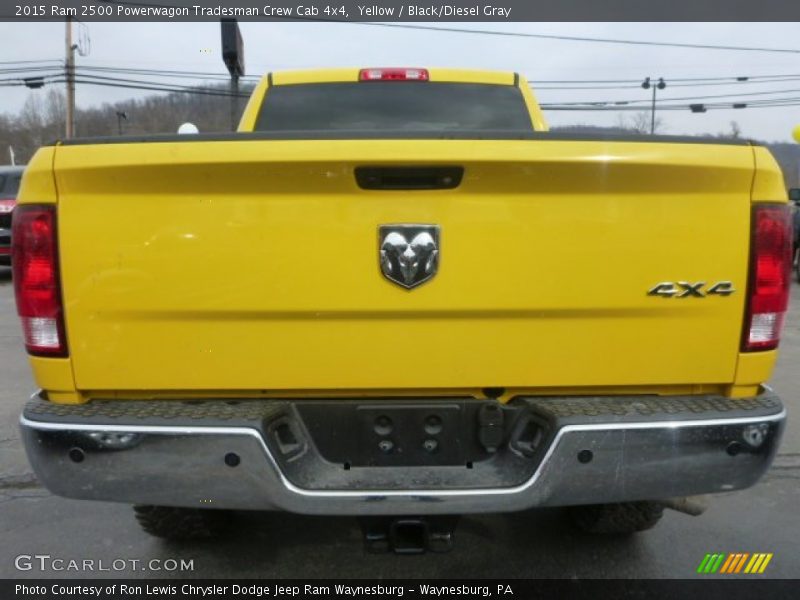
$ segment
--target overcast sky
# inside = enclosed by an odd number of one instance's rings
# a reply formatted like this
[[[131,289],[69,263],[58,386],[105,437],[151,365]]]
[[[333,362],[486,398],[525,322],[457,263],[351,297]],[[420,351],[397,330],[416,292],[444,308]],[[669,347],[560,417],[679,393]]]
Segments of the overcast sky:
[[[787,92],[775,95],[800,98],[800,54],[646,47],[393,29],[352,24],[242,23],[247,75],[260,75],[270,70],[327,66],[438,66],[514,70],[534,80],[642,79],[646,76],[674,79],[698,77],[728,77],[789,74],[798,76],[796,81],[692,87],[669,86],[659,94],[659,100],[727,94],[732,102],[738,95],[778,90]],[[219,23],[88,23],[92,53],[77,60],[78,65],[207,71],[226,74],[220,55]],[[790,48],[800,49],[796,23],[472,23],[458,27],[643,40]],[[730,121],[737,121],[744,136],[772,141],[790,141],[792,127],[800,123],[800,106],[794,107],[713,110],[699,115],[687,111],[662,113],[665,134],[715,133],[730,130]],[[64,58],[64,23],[0,23],[0,62]],[[539,90],[540,102],[647,100],[650,94],[634,83],[627,89],[587,90]],[[78,84],[77,103],[80,108],[151,93]],[[624,113],[572,112],[546,112],[551,125],[582,124],[615,125]],[[30,94],[42,94],[43,90],[0,87],[0,112],[17,112]],[[775,96],[741,96],[742,101]],[[173,80],[184,85],[188,80]]]

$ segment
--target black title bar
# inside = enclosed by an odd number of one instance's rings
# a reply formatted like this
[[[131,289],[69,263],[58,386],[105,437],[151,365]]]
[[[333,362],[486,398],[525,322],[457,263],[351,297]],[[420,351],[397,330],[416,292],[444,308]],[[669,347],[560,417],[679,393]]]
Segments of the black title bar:
[[[237,580],[192,580],[182,579],[140,580],[120,579],[0,580],[0,597],[4,600],[34,599],[39,600],[147,600],[160,599],[247,600],[257,599],[280,600],[364,600],[410,598],[417,600],[442,600],[490,598],[494,600],[517,600],[557,598],[585,600],[638,598],[650,600],[701,597],[705,600],[750,600],[761,597],[773,600],[795,600],[798,580],[756,580],[736,577],[728,579],[660,580],[587,580],[565,579],[529,580]]]
[[[698,22],[763,22],[800,21],[800,2],[792,0],[761,0],[757,1],[715,0],[572,0],[428,0],[413,1],[391,0],[74,0],[0,0],[0,20],[43,21],[58,21],[70,17],[85,21],[216,21],[222,18],[235,18],[241,21],[277,21],[292,22],[315,21],[450,22],[631,22],[675,21]]]

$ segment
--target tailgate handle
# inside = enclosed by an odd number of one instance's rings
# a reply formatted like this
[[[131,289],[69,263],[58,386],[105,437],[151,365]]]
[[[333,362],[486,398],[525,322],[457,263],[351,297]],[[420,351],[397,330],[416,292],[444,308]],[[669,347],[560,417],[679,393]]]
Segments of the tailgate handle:
[[[380,190],[412,190],[453,189],[460,185],[464,171],[463,167],[455,166],[429,167],[384,167],[366,166],[355,168],[356,181],[361,189]]]

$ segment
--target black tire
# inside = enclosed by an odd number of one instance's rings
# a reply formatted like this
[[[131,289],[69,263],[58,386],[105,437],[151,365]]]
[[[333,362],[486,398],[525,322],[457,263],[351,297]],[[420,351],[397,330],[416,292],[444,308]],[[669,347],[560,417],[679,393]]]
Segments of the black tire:
[[[592,505],[569,507],[571,522],[582,531],[595,534],[630,534],[647,530],[653,528],[659,521],[663,515],[664,506],[656,502],[642,501],[625,503]]]
[[[193,540],[208,539],[219,536],[225,529],[229,519],[229,513],[222,510],[187,508],[144,505],[135,505],[134,509],[135,517],[144,531],[156,537],[173,540]]]

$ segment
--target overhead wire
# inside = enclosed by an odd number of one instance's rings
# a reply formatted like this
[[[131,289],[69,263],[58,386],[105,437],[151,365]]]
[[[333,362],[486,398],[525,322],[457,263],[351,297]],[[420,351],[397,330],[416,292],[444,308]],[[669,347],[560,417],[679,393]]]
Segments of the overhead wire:
[[[754,96],[759,96],[783,93],[800,93],[800,89],[786,89],[784,90],[778,90],[746,93],[711,95],[705,95],[686,97],[670,97],[662,98],[660,102],[687,101],[722,98],[735,99]],[[640,99],[611,100],[570,101],[542,103],[543,106],[550,105],[560,105],[605,104],[609,105],[614,104],[639,104],[652,102],[649,98],[642,98]]]
[[[77,65],[75,69],[76,83],[102,85],[154,91],[196,93],[231,96],[231,92],[219,88],[110,76],[116,74],[130,74],[162,78],[176,78],[205,79],[209,81],[227,81],[228,77],[224,74],[199,71],[114,67],[91,65]],[[729,99],[730,103],[705,103],[703,108],[725,108],[734,105],[747,104],[747,107],[768,106],[793,106],[794,98],[765,98],[760,101],[736,102],[741,98],[800,92],[796,88],[745,93],[733,92],[727,94],[703,95],[663,99],[658,110],[690,110],[690,105],[671,105],[670,102],[712,99]],[[685,77],[670,80],[670,87],[679,87],[709,85],[767,84],[800,80],[800,74],[783,74],[715,77]],[[562,89],[566,91],[588,89],[628,89],[639,86],[640,80],[611,79],[561,80],[543,80],[533,83],[538,91]],[[650,99],[640,99],[543,102],[542,107],[550,110],[642,110],[634,105],[648,103]],[[63,83],[64,73],[58,67],[32,66],[0,69],[0,74],[10,75],[32,73],[31,77],[13,77],[0,80],[1,87],[29,85],[32,80],[42,80],[47,83]],[[629,85],[590,86],[572,85],[563,88],[545,85],[549,84],[616,83]],[[26,61],[0,63],[1,64],[20,64]],[[257,76],[249,76],[248,80],[256,80]],[[238,94],[240,98],[248,94]]]
[[[616,38],[607,38],[588,36],[575,36],[552,34],[541,34],[524,32],[477,29],[448,26],[437,27],[412,23],[361,22],[338,19],[329,19],[317,17],[304,17],[295,15],[281,18],[286,21],[317,23],[332,23],[350,25],[453,33],[477,35],[485,35],[593,43],[597,43],[697,49],[800,54],[800,49],[752,46],[746,46],[707,44],[683,42],[669,42],[649,40],[635,40]],[[175,5],[151,2],[147,3],[130,0],[98,0],[103,3],[126,6],[169,8],[176,8]]]
[[[154,91],[159,91],[173,93],[182,93],[200,95],[227,97],[236,97],[247,98],[250,94],[234,94],[221,89],[217,90],[189,88],[183,89],[173,89],[160,87],[156,85],[134,84],[115,82],[92,80],[84,80],[77,77],[74,82],[82,84],[117,88],[136,89]],[[63,83],[67,80],[62,79],[53,81],[50,83]]]
[[[645,46],[666,47],[689,49],[760,52],[800,54],[800,49],[767,47],[725,45],[644,40],[635,40],[615,38],[603,38],[587,36],[572,36],[552,34],[540,34],[524,32],[477,29],[454,27],[438,27],[414,24],[345,21],[314,18],[288,17],[293,20],[316,22],[332,22],[353,25],[442,32],[466,34],[486,35],[579,42]],[[125,3],[116,1],[113,3]]]

